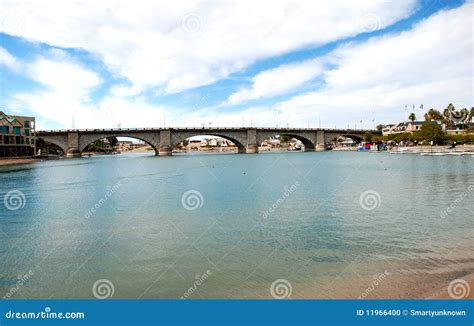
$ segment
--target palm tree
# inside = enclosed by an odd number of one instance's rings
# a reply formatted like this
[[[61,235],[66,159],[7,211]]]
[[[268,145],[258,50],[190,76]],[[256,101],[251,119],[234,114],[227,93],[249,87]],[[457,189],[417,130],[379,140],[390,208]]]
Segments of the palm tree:
[[[416,116],[415,113],[411,113],[408,117],[409,120],[413,122],[416,120]]]
[[[445,117],[446,125],[448,126],[451,120],[451,111],[449,107],[448,105],[448,107],[444,109],[443,113],[444,119]]]
[[[468,123],[470,119],[470,113],[468,109],[466,108],[462,108],[460,112],[462,118],[461,122],[463,126],[466,126]]]
[[[439,111],[432,108],[428,111],[429,120],[440,121],[440,122],[444,122],[445,120],[443,116]]]

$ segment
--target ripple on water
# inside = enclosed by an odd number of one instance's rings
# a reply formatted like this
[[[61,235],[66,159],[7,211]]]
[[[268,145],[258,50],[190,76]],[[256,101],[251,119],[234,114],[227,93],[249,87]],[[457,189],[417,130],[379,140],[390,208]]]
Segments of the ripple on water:
[[[181,155],[170,158],[120,156],[40,163],[16,170],[0,168],[0,201],[10,189],[19,189],[24,192],[27,202],[21,211],[0,211],[0,240],[8,250],[0,250],[1,271],[0,288],[23,268],[38,265],[38,282],[32,282],[24,292],[24,297],[54,297],[60,293],[65,297],[90,297],[90,283],[106,275],[113,275],[129,298],[135,298],[159,272],[162,276],[146,295],[152,298],[177,298],[193,284],[195,275],[210,270],[214,272],[202,293],[202,297],[225,296],[230,292],[234,298],[258,297],[255,293],[268,293],[268,285],[276,279],[289,278],[295,290],[303,288],[308,284],[333,284],[337,289],[337,279],[350,279],[356,274],[370,277],[387,269],[394,274],[411,275],[473,269],[472,242],[474,194],[462,195],[474,181],[474,165],[464,157],[447,157],[442,160],[417,156],[326,152],[322,153],[285,153],[258,155]],[[181,196],[188,190],[198,191],[204,200],[202,206],[194,210],[184,209]],[[360,203],[360,195],[368,190],[378,192],[381,204],[373,210],[364,210]],[[296,183],[298,187],[286,197],[285,188]],[[110,195],[105,195],[117,183],[121,185]],[[444,219],[439,214],[452,206]]]

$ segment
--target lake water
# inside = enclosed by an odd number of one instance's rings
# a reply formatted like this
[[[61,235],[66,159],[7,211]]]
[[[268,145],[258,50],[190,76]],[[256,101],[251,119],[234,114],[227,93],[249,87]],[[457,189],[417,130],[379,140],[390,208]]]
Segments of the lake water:
[[[193,155],[189,154],[160,157],[132,154],[52,161],[28,165],[0,168],[0,295],[17,298],[94,298],[92,289],[97,280],[107,279],[113,286],[113,298],[272,298],[271,285],[275,280],[285,280],[294,297],[337,297],[339,280],[359,278],[364,285],[377,274],[388,270],[391,274],[410,275],[467,269],[473,266],[474,158],[470,156],[435,157],[405,154],[338,152],[311,153],[263,153],[256,155],[222,154]],[[307,289],[322,289],[330,284],[334,292],[317,293]]]

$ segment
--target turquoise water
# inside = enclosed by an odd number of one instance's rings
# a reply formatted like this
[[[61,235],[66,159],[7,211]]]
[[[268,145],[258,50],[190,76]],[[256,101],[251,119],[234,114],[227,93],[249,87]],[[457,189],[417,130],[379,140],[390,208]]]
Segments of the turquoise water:
[[[291,283],[292,297],[337,297],[339,279],[361,279],[362,284],[387,269],[393,274],[406,275],[472,269],[474,193],[474,158],[470,156],[448,156],[440,157],[342,152],[318,153],[267,153],[255,155],[222,154],[157,157],[135,154],[52,161],[29,165],[0,168],[0,294],[18,298],[93,298],[92,285],[99,279],[108,279],[114,286],[113,298],[237,298],[271,298],[270,288],[273,281],[283,279]],[[329,284],[336,290],[330,293],[308,293],[308,288],[320,289]],[[18,279],[28,273],[32,275],[18,286]]]

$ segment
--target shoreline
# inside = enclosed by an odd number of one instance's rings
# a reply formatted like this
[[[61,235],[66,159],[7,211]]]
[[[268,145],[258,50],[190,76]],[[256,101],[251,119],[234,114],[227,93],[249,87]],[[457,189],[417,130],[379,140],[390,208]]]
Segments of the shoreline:
[[[401,154],[406,153],[419,154],[436,153],[466,155],[474,154],[474,145],[467,145],[458,145],[455,147],[439,145],[429,146],[430,145],[416,146],[409,146],[401,147],[403,146],[393,148],[388,150],[389,153],[397,153]]]
[[[449,284],[448,282],[448,284],[440,287],[435,290],[430,291],[426,293],[424,298],[427,299],[455,299],[451,297],[450,296],[448,290]],[[458,278],[463,280],[467,282],[468,286],[467,288],[469,293],[462,299],[474,299],[474,273],[470,273]],[[454,293],[458,294],[460,293],[456,292]]]
[[[466,294],[460,299],[474,299],[474,272],[469,272],[449,272],[438,274],[432,274],[428,273],[409,275],[394,275],[389,273],[381,278],[368,278],[340,279],[328,285],[322,285],[307,289],[299,295],[294,296],[295,299],[345,299],[378,300],[390,299],[399,300],[423,300],[427,299],[450,300],[455,300],[448,291],[449,284],[455,280],[464,280],[468,284],[466,292],[466,287],[458,282],[453,295]],[[324,296],[323,292],[329,294]]]
[[[21,165],[36,163],[45,161],[45,159],[33,158],[12,158],[8,159],[0,158],[0,167],[2,166]]]

